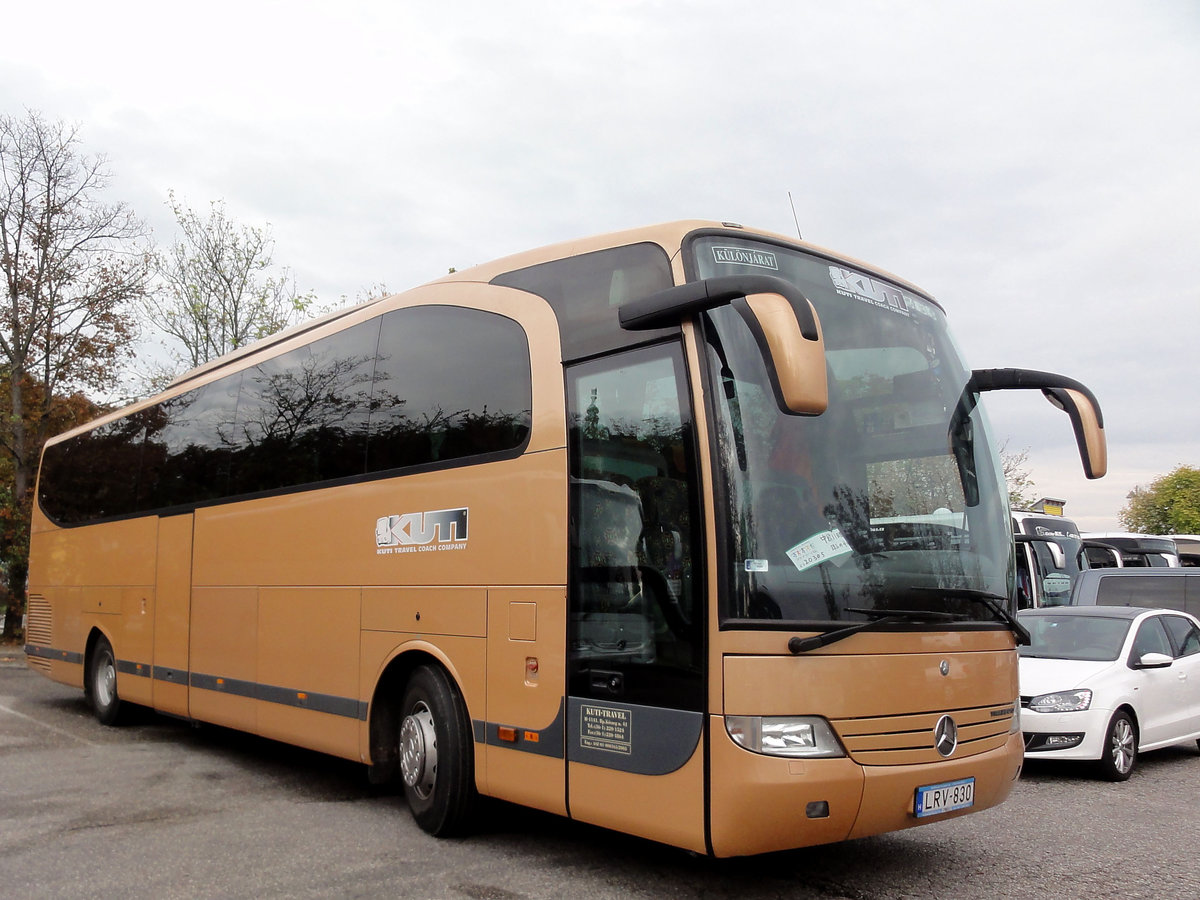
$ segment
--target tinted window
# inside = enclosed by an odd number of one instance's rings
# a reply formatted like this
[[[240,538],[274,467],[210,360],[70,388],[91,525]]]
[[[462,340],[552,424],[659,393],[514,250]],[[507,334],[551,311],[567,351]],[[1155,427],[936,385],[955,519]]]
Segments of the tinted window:
[[[551,304],[559,320],[563,359],[576,359],[679,330],[674,328],[650,331],[628,332],[620,328],[616,310],[624,303],[673,286],[670,264],[665,252],[656,244],[642,243],[570,257],[507,273],[495,278],[492,283],[524,290],[541,296]]]
[[[530,358],[525,332],[515,321],[495,314],[453,307],[420,307],[393,312],[317,341],[47,448],[40,483],[41,506],[52,519],[66,525],[210,502],[230,497],[360,476],[364,473],[520,452],[530,433],[532,396]]]
[[[458,308],[430,306],[397,310],[383,317],[370,410],[370,436],[367,449],[369,472],[423,465],[472,456],[511,451],[527,441],[531,420],[531,376],[528,346],[523,329],[514,321],[495,314]]]
[[[231,494],[241,494],[358,475],[364,473],[371,386],[380,321],[372,320],[297,349],[248,369],[244,374],[237,406],[236,449],[232,466]]]
[[[1114,606],[1139,606],[1183,610],[1184,579],[1170,576],[1146,575],[1114,575],[1101,578],[1097,587],[1096,604]]]
[[[142,477],[145,487],[137,505],[143,510],[183,505],[216,499],[226,495],[231,451],[238,443],[235,416],[241,372],[163,402],[159,408],[160,412],[147,434]]]
[[[54,518],[69,523],[84,521],[94,515],[106,517],[125,515],[133,510],[147,414],[139,413],[101,426],[74,439],[48,448],[43,463],[41,487],[43,506],[52,505]],[[53,484],[53,493],[47,490]]]

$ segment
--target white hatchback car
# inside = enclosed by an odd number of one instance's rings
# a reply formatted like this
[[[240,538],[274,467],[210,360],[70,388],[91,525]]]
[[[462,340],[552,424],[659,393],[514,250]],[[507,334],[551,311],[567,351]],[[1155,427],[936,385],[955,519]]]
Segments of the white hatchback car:
[[[1032,644],[1020,647],[1021,728],[1024,734],[1026,759],[1094,760],[1105,777],[1118,782],[1129,778],[1140,752],[1194,739],[1200,744],[1200,621],[1185,613],[1172,610],[1125,607],[1049,607],[1019,612],[1018,619],[1031,634]]]

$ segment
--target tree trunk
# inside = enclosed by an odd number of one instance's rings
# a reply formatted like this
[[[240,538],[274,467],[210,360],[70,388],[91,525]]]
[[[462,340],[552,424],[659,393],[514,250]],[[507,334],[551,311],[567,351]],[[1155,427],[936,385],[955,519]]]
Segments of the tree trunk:
[[[23,639],[24,631],[22,626],[25,609],[24,586],[26,566],[13,565],[10,569],[10,581],[17,569],[21,569],[21,580],[22,586],[20,591],[10,591],[3,633],[3,640],[12,641]]]
[[[10,562],[8,569],[9,594],[3,636],[4,640],[14,640],[23,637],[23,624],[25,608],[25,599],[28,564],[26,559]]]

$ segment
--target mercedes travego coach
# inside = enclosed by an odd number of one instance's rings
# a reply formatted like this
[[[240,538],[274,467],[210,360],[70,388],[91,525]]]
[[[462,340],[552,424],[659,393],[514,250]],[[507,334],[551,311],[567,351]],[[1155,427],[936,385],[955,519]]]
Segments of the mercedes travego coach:
[[[1084,535],[1090,544],[1106,546],[1116,551],[1120,567],[1141,568],[1149,567],[1162,568],[1171,568],[1180,567],[1181,563],[1176,543],[1172,535],[1152,535],[1117,532],[1097,532]]]
[[[495,797],[715,856],[750,854],[853,838],[955,817],[1002,802],[1020,772],[1014,554],[1005,482],[978,398],[992,389],[1036,389],[1070,415],[1088,476],[1104,474],[1105,449],[1100,411],[1090,391],[1070,378],[1018,369],[970,369],[956,350],[942,306],[916,287],[864,263],[797,241],[724,223],[682,222],[579,240],[480,266],[289,330],[185,375],[163,393],[52,440],[44,451],[33,518],[27,654],[30,667],[85,691],[101,722],[115,722],[127,703],[251,732],[365,763],[374,781],[398,781],[420,826],[437,835],[466,829],[478,795]]]

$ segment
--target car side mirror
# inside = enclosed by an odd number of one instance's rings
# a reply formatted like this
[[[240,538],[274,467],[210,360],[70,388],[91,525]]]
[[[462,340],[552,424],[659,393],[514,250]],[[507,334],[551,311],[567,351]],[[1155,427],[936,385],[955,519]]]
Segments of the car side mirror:
[[[1134,664],[1133,668],[1138,669],[1153,669],[1170,667],[1173,662],[1173,658],[1165,654],[1154,652],[1149,652],[1142,655]]]

